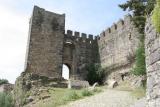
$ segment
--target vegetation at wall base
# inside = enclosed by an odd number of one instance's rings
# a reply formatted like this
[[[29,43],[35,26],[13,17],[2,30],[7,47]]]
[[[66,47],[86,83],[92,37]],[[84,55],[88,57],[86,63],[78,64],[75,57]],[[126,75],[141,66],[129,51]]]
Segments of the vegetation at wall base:
[[[34,105],[31,104],[30,106],[37,107],[59,107],[60,105],[64,105],[72,101],[74,101],[85,98],[86,97],[94,95],[100,92],[102,92],[101,87],[96,87],[95,90],[81,89],[73,89],[57,88],[50,88],[48,95],[51,97],[47,99],[47,101],[42,100],[34,100],[36,101]],[[47,93],[46,92],[41,92],[43,93],[40,93],[40,95],[36,96],[37,97],[36,99],[38,98],[39,99],[39,96],[41,96],[41,94],[43,95],[45,93],[47,96]]]
[[[11,95],[6,93],[0,93],[0,107],[13,107],[13,100]]]
[[[151,13],[154,8],[155,0],[128,0],[126,3],[122,4],[119,5],[119,7],[123,9],[125,11],[129,11],[133,13],[133,17],[132,20],[134,23],[134,24],[138,29],[140,34],[139,37],[140,43],[138,49],[136,51],[136,56],[135,61],[136,59],[135,66],[131,71],[134,75],[138,76],[142,75],[146,75],[146,71],[145,56],[144,39],[145,38],[144,33],[145,24],[146,20],[146,15]]]
[[[93,92],[88,90],[89,89],[84,89],[82,92],[82,96],[89,96],[93,95]]]
[[[134,75],[138,76],[142,75],[146,75],[146,68],[145,64],[146,66],[145,61],[145,51],[144,46],[142,43],[138,48],[136,52],[136,59],[135,66],[131,71]]]
[[[103,82],[105,75],[104,69],[101,68],[100,64],[92,64],[87,67],[88,72],[87,77],[87,81],[88,81],[90,85],[92,85],[97,82],[98,82],[98,84],[102,85],[103,83]]]
[[[160,0],[156,0],[157,2],[153,11],[152,17],[150,18],[152,18],[152,22],[157,32],[160,33]]]

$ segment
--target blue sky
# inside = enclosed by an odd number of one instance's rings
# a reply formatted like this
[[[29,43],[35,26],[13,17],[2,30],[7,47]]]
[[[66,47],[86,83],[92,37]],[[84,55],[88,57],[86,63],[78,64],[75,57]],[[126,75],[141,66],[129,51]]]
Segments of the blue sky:
[[[9,80],[10,82],[14,83],[15,79],[20,75],[24,68],[25,55],[27,42],[29,22],[29,19],[31,15],[34,4],[47,10],[62,14],[63,13],[67,14],[66,15],[66,29],[70,29],[74,31],[78,31],[95,35],[97,35],[102,31],[113,24],[113,23],[118,21],[121,18],[127,13],[122,11],[117,5],[123,3],[128,0],[0,0],[0,55],[0,78],[5,78]]]

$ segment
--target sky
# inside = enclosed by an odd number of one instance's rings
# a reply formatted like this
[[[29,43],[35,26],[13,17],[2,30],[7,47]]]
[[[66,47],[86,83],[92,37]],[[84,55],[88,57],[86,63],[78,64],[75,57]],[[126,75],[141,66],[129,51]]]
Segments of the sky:
[[[3,79],[8,79],[10,83],[14,83],[16,79],[24,70],[24,66],[26,51],[27,42],[29,26],[29,20],[31,16],[34,4],[35,5],[36,5],[47,10],[57,13],[61,14],[65,13],[66,15],[66,24],[65,28],[70,30],[77,31],[89,34],[97,35],[104,30],[109,27],[114,23],[116,23],[119,19],[124,17],[124,15],[128,13],[121,10],[117,5],[123,3],[128,0],[0,0],[0,61],[0,78]]]

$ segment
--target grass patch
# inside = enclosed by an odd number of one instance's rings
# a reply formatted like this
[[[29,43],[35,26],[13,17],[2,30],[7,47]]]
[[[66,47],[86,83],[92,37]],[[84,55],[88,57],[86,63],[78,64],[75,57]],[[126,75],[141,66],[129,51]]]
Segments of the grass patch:
[[[102,91],[100,88],[95,88],[95,90],[91,91],[90,91],[86,89],[77,90],[71,89],[55,88],[50,90],[49,89],[49,93],[51,97],[50,98],[46,100],[42,100],[37,103],[35,103],[37,104],[33,106],[36,107],[56,107],[62,105],[64,105],[72,101],[73,101],[84,98],[84,97],[91,96]]]
[[[82,96],[89,96],[93,95],[93,91],[90,91],[86,89],[85,88],[82,92]]]
[[[144,87],[140,87],[135,89],[131,92],[131,95],[138,99],[142,98],[146,96],[146,89]]]
[[[124,91],[128,91],[131,92],[131,96],[136,97],[134,98],[138,99],[142,98],[146,96],[146,88],[145,87],[133,88],[131,86],[129,83],[130,82],[124,81],[126,82],[122,82],[121,85],[120,83],[118,87],[116,87],[116,90]]]
[[[129,82],[125,81],[123,82],[121,82],[118,86],[118,87],[114,88],[121,91],[133,91],[133,88],[131,87]]]
[[[6,93],[0,93],[0,107],[13,107],[13,100],[11,95]]]
[[[74,101],[81,98],[82,97],[79,93],[74,90],[73,91],[69,91],[68,94],[67,92],[63,99],[67,101]]]

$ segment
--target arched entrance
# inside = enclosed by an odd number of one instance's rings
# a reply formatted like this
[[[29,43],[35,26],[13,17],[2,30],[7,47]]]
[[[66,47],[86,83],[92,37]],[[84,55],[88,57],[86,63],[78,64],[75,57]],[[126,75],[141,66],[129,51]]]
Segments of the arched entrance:
[[[75,68],[76,63],[75,58],[75,45],[70,41],[71,42],[66,42],[64,43],[63,54],[63,64],[62,73],[62,77],[65,79],[73,79],[74,75],[74,71],[76,71]]]
[[[63,63],[62,72],[62,77],[67,80],[69,80],[69,79],[70,75],[69,77],[70,73],[70,69],[68,65],[64,64]]]

